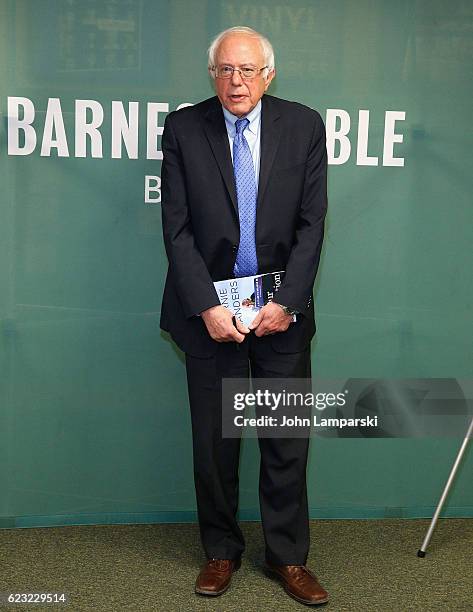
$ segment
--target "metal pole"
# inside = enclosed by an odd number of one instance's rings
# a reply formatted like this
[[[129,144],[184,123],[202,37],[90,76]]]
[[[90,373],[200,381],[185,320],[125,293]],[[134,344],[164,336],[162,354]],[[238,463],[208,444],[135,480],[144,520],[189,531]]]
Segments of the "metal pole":
[[[472,437],[473,431],[473,419],[472,419],[467,433],[460,448],[441,497],[434,515],[424,540],[421,547],[417,552],[417,556],[422,558],[425,557],[427,547],[429,543],[443,506],[455,477],[470,438]]]

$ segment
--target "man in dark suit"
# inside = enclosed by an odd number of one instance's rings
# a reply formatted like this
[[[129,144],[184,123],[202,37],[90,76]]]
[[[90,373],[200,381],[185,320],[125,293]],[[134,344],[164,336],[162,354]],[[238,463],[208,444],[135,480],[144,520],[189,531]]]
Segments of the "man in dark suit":
[[[217,96],[167,115],[163,136],[162,197],[163,230],[169,265],[162,305],[161,326],[185,353],[193,437],[194,472],[200,533],[207,560],[197,579],[195,592],[206,595],[220,595],[229,587],[232,573],[239,567],[245,541],[236,519],[238,503],[238,468],[240,439],[222,438],[222,378],[310,378],[310,342],[315,332],[314,309],[312,294],[322,246],[327,201],[325,129],[320,115],[308,107],[264,94],[275,74],[273,49],[267,39],[250,28],[238,27],[220,33],[209,48],[209,71],[215,82]],[[266,548],[266,570],[281,580],[288,594],[307,605],[327,602],[328,595],[305,565],[309,548],[309,527],[306,484],[308,438],[267,438],[259,438],[261,460],[259,489],[261,514]],[[264,306],[248,329],[220,304],[213,281],[283,270],[286,274],[273,302]]]

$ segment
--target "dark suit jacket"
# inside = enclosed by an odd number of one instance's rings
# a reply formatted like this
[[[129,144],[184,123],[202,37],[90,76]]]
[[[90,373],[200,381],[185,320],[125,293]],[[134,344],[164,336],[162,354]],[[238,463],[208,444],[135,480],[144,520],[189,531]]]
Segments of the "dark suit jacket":
[[[220,303],[212,282],[232,277],[239,241],[238,209],[230,149],[222,107],[216,96],[195,105],[170,113],[166,119],[162,141],[163,156],[162,173],[162,216],[165,245],[169,262],[161,313],[161,328],[170,332],[177,345],[185,352],[197,357],[206,357],[215,354],[217,344],[209,335],[199,313]],[[273,348],[279,352],[299,352],[307,347],[315,332],[314,308],[312,294],[321,251],[327,202],[326,181],[327,160],[324,124],[318,112],[298,103],[264,95],[262,99],[260,171],[257,202],[256,245],[260,273],[285,270],[286,274],[277,295],[277,301],[298,311],[297,322],[291,324],[288,331],[272,335]]]

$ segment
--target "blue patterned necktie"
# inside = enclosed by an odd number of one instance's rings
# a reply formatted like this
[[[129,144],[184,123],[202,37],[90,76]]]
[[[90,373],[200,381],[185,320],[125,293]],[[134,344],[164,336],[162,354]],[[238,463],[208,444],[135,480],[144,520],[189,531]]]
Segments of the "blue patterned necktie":
[[[234,270],[235,277],[240,277],[254,275],[258,272],[255,237],[256,213],[257,193],[254,167],[251,152],[247,141],[243,133],[250,121],[246,118],[235,121],[236,132],[233,144],[233,160],[238,206],[240,230],[240,240]]]

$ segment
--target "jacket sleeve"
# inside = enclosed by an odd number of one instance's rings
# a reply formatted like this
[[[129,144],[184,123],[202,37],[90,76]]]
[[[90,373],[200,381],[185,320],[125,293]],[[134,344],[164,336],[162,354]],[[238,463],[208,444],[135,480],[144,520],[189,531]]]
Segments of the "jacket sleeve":
[[[193,171],[184,167],[182,155],[176,135],[172,125],[174,113],[170,113],[166,119],[162,139],[163,160],[161,172],[162,186],[162,222],[165,247],[169,263],[169,271],[183,308],[185,316],[189,318],[196,315],[207,309],[220,303],[207,267],[197,246],[194,238],[186,187],[186,171]]]
[[[307,159],[303,192],[294,244],[289,257],[283,282],[277,293],[277,302],[294,309],[303,315],[307,312],[312,296],[313,287],[319,263],[324,233],[324,224],[327,208],[327,161],[325,127],[322,119],[317,112]]]

